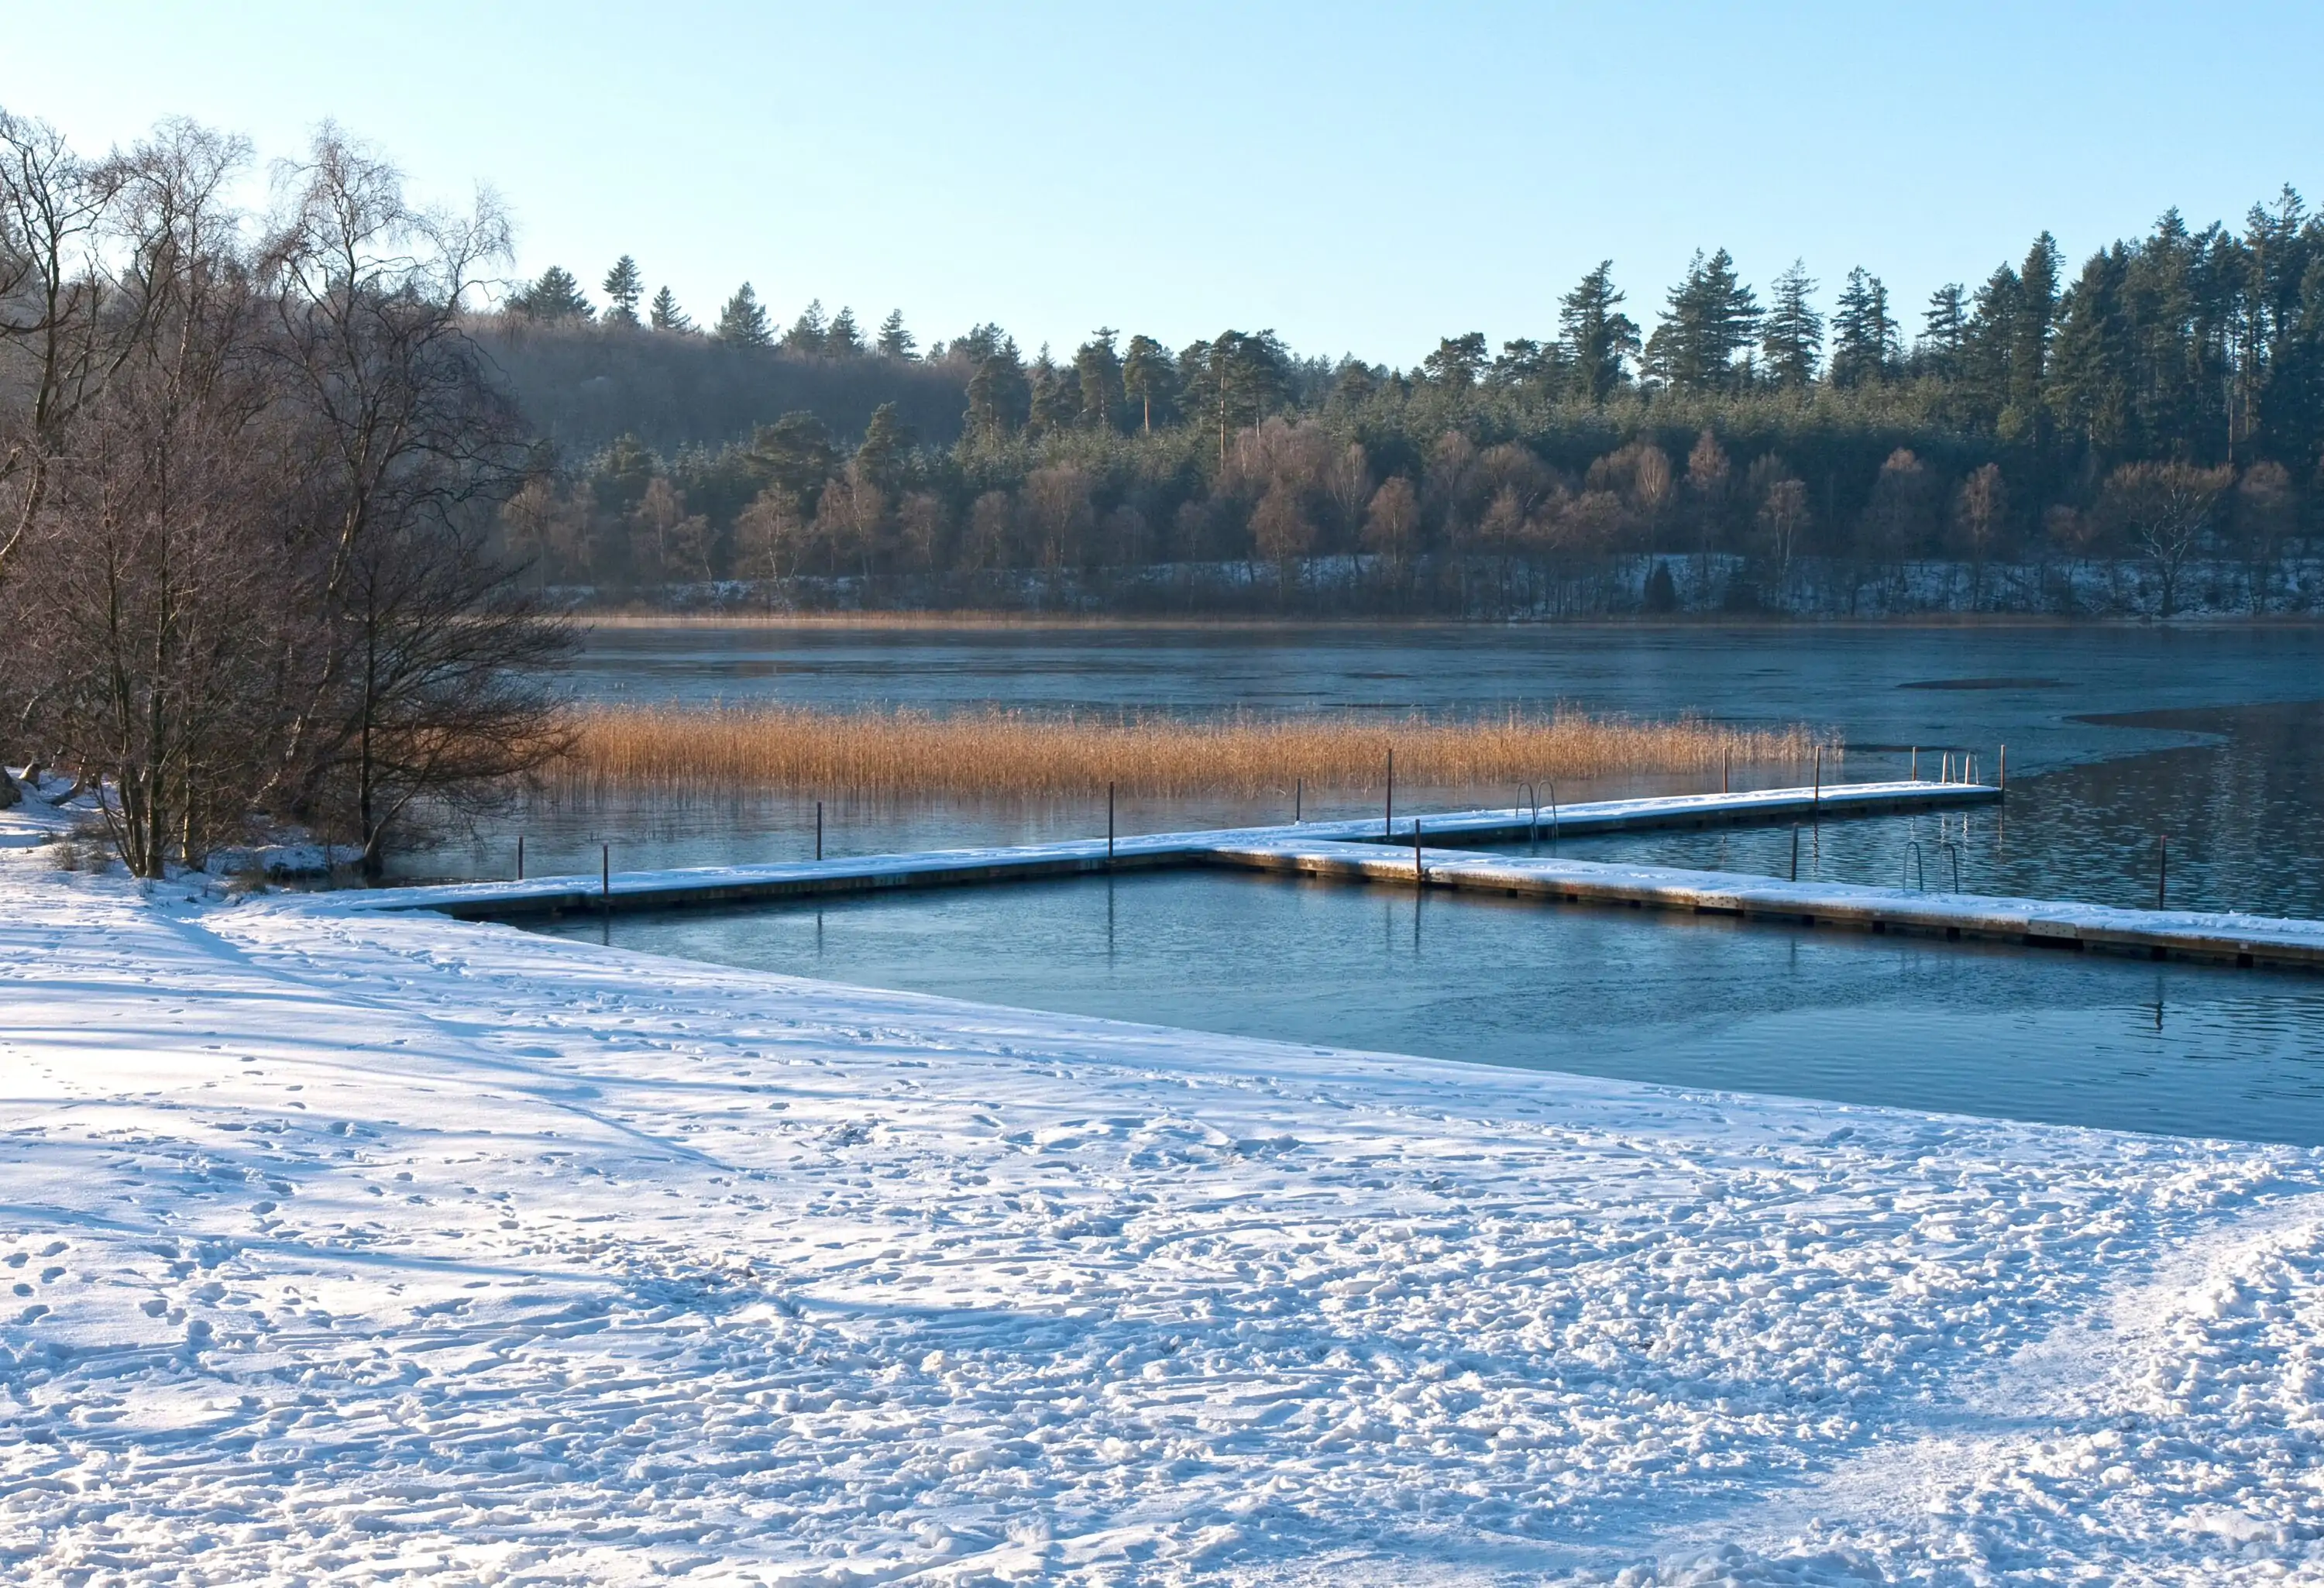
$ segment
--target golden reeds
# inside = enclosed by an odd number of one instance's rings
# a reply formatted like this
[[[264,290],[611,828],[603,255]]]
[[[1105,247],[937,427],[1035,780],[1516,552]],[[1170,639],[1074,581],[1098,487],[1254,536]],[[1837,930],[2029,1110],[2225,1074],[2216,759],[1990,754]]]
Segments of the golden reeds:
[[[749,791],[790,791],[858,797],[1046,797],[1091,794],[1114,783],[1124,796],[1256,795],[1290,790],[1296,779],[1315,790],[1379,788],[1392,747],[1399,784],[1453,789],[1654,774],[1716,774],[1721,766],[1806,765],[1820,747],[1831,770],[1840,751],[1837,737],[1798,725],[1772,730],[1730,728],[1692,716],[1656,722],[1562,712],[1467,719],[1229,716],[1194,720],[1154,715],[1053,716],[984,708],[947,716],[758,706],[595,708],[580,714],[574,749],[554,775],[576,791],[640,791],[704,795]]]

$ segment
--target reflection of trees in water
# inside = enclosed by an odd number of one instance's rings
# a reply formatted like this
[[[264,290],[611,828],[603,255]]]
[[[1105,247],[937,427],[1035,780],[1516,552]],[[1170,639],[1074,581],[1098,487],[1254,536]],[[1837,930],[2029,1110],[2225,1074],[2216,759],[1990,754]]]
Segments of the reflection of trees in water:
[[[2324,702],[2152,713],[2103,719],[2116,725],[2207,733],[2218,741],[2090,763],[2027,780],[2009,813],[2027,857],[2018,866],[2040,872],[2046,855],[2068,859],[2071,871],[2098,887],[2116,881],[2114,891],[2084,895],[2129,904],[2152,903],[2160,838],[2169,836],[2172,905],[2181,908],[2236,909],[2273,914],[2324,915],[2324,811],[2315,796],[2324,767]]]

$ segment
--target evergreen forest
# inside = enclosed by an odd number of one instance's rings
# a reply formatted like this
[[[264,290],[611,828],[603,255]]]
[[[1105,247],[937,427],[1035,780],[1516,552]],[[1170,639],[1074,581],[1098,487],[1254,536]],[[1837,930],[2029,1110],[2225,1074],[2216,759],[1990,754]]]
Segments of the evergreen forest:
[[[1448,336],[1413,369],[1300,355],[1268,329],[1229,330],[1184,346],[1102,327],[1068,353],[1027,349],[992,323],[923,346],[898,311],[875,323],[812,302],[785,325],[747,284],[698,319],[624,256],[592,293],[559,267],[512,293],[479,329],[544,439],[529,478],[502,511],[503,533],[539,582],[597,599],[813,606],[977,606],[1510,616],[1669,610],[1884,613],[1918,609],[2146,613],[2304,609],[2324,601],[2308,559],[2324,457],[2324,224],[2289,187],[2236,226],[2192,226],[2175,212],[2072,266],[2048,233],[1974,284],[1946,284],[1921,306],[1895,303],[1879,276],[1855,267],[1826,291],[1803,262],[1754,285],[1723,249],[1702,252],[1665,291],[1634,298],[1607,261],[1546,301],[1538,334],[1493,344],[1480,331]]]

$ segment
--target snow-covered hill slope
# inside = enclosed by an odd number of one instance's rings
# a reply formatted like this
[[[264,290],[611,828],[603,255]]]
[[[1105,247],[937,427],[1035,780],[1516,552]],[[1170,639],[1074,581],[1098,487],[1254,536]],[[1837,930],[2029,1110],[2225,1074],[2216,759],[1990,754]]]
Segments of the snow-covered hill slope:
[[[418,916],[360,914],[296,898],[225,903],[55,870],[22,851],[0,856],[0,1554],[17,1582],[1514,1583],[1632,1574],[1626,1582],[2264,1582],[2324,1575],[2324,1155],[1724,1096],[1251,1042],[748,974]]]

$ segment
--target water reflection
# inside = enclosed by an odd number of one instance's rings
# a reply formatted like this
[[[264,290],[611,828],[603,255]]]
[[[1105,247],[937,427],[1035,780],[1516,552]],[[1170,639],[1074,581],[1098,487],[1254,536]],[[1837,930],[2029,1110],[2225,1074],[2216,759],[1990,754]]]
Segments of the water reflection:
[[[2291,975],[2048,955],[1698,918],[1188,872],[933,893],[802,909],[616,918],[614,945],[760,969],[1204,1029],[1664,1083],[2138,1130],[2324,1144],[2324,982]]]

